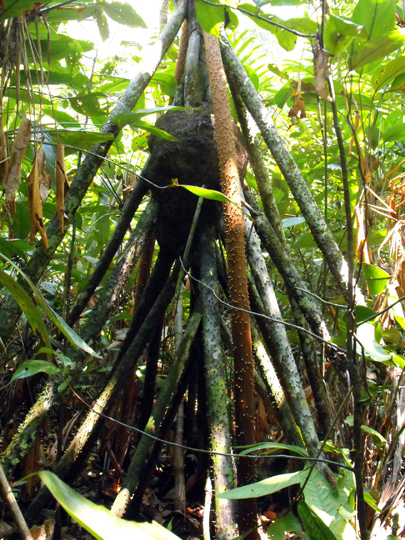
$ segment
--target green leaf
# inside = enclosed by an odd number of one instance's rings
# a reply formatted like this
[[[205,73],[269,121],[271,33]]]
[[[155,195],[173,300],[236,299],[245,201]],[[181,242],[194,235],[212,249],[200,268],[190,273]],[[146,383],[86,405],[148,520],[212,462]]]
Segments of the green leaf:
[[[349,70],[358,70],[362,67],[382,57],[385,57],[405,44],[405,34],[401,31],[395,30],[387,34],[379,37],[371,41],[361,44],[349,59]]]
[[[353,22],[364,26],[368,40],[372,40],[389,33],[390,32],[395,29],[395,0],[359,0],[353,11],[352,20]]]
[[[367,504],[377,512],[380,513],[382,512],[382,509],[379,508],[375,500],[370,493],[364,492],[364,499]]]
[[[384,291],[391,277],[387,272],[377,266],[369,264],[363,263],[362,267],[366,278],[369,291],[371,295],[376,296]]]
[[[98,540],[132,540],[135,538],[138,540],[179,540],[179,537],[175,535],[156,522],[148,523],[149,522],[139,523],[133,522],[118,518],[105,508],[90,501],[78,493],[49,471],[40,471],[38,475],[64,509],[79,525],[83,527]]]
[[[106,95],[101,92],[93,92],[95,93],[82,94],[69,99],[70,104],[73,109],[80,114],[91,117],[99,117],[107,113],[100,107],[99,100],[100,98],[105,99]]]
[[[359,326],[356,331],[356,336],[358,340],[363,347],[364,353],[368,356],[373,360],[379,362],[386,362],[391,360],[393,354],[389,353],[387,354],[385,350],[375,341],[374,336],[374,328],[373,324],[366,323]]]
[[[405,139],[405,132],[403,123],[401,123],[390,127],[384,131],[383,135],[382,136],[383,141],[388,142],[395,142],[404,141]]]
[[[249,453],[255,452],[259,450],[281,450],[279,449],[290,451],[298,454],[304,457],[308,457],[308,452],[303,448],[296,445],[290,445],[281,443],[271,442],[265,442],[253,446],[246,449],[241,452],[240,451],[240,455],[251,454]],[[272,452],[266,452],[266,454],[270,454]]]
[[[326,21],[324,33],[324,41],[326,50],[333,55],[338,55],[345,51],[354,38],[366,37],[364,27],[351,21],[332,14],[331,13]]]
[[[4,255],[5,254],[0,253],[0,257],[18,271],[23,279],[27,282],[33,292],[35,293],[37,301],[48,316],[63,334],[74,346],[95,357],[100,358],[100,356],[88,345],[81,338],[73,329],[69,327],[63,319],[50,307],[41,293],[26,274],[13,262]],[[50,348],[49,335],[45,345]],[[20,285],[18,285],[21,290],[23,290]]]
[[[121,128],[129,124],[131,124],[139,120],[145,116],[158,113],[172,111],[191,111],[192,109],[186,107],[174,106],[164,106],[162,107],[158,107],[147,109],[143,109],[139,110],[129,113],[123,114],[119,114],[115,116],[111,119],[111,123],[115,123]]]
[[[110,140],[114,140],[113,134],[109,133],[101,133],[85,131],[69,130],[58,130],[59,141],[65,145],[66,155],[76,151],[75,148],[84,149],[88,149],[95,144],[101,144]],[[53,137],[56,141],[57,136],[52,133]]]
[[[0,270],[0,282],[6,287],[25,315],[34,332],[38,332],[41,336],[46,346],[50,348],[50,339],[48,331],[37,306],[25,290],[21,286],[18,282],[14,280],[11,276]],[[7,259],[4,255],[0,254],[2,257]]]
[[[222,193],[218,191],[195,186],[179,184],[175,186],[183,188],[197,196],[206,199],[213,200],[221,202],[232,202],[227,196]]]
[[[297,39],[297,36],[271,23],[271,21],[279,24],[285,27],[288,27],[290,23],[274,15],[265,14],[250,4],[243,4],[238,7],[249,13],[249,18],[259,26],[259,27],[269,31],[275,36],[281,46],[287,51],[292,51],[295,47]],[[254,15],[258,15],[268,20],[259,19]]]
[[[139,120],[136,121],[131,124],[134,126],[142,129],[148,133],[152,134],[158,137],[174,142],[176,142],[178,139],[172,135],[163,130],[160,129],[149,123],[145,121]]]
[[[372,80],[372,84],[375,89],[379,89],[382,88],[397,77],[405,72],[405,56],[400,56],[395,59],[390,61],[382,67],[377,69],[373,74]]]
[[[103,12],[102,9],[103,5],[102,4],[97,6],[94,16],[95,18],[100,35],[103,41],[105,41],[109,38],[110,34],[108,22],[107,18]]]
[[[273,476],[264,480],[234,489],[218,495],[216,497],[227,499],[243,499],[260,497],[266,495],[272,494],[285,488],[299,483],[305,480],[308,474],[308,470],[304,470],[296,472]]]
[[[196,8],[196,13],[198,21],[202,29],[209,33],[218,37],[221,26],[226,23],[226,11],[230,19],[229,28],[234,29],[238,26],[239,22],[237,17],[233,11],[229,7],[227,8],[217,0],[211,0],[213,3],[218,4],[218,7],[206,3],[202,0],[196,0],[195,4]]]
[[[366,425],[361,425],[361,430],[370,434],[377,445],[378,446],[382,447],[386,445],[387,444],[387,440],[378,432],[372,428]]]
[[[361,430],[371,435],[378,446],[384,446],[387,442],[385,438],[378,432],[372,428],[366,425],[361,425]],[[352,415],[348,415],[344,421],[348,426],[353,427],[354,423],[354,416]]]
[[[2,21],[13,17],[17,17],[27,11],[30,11],[35,8],[35,4],[37,4],[37,0],[6,0],[4,9],[0,14],[0,21]]]
[[[308,535],[311,540],[340,540],[333,533],[325,523],[313,512],[303,500],[300,500],[297,507],[300,518],[304,526],[304,530]]]
[[[288,514],[277,520],[267,529],[267,534],[270,539],[275,540],[285,540],[287,532],[296,534],[301,538],[305,538],[300,522],[294,515]]]
[[[348,504],[350,493],[347,489],[345,477],[346,472],[338,480],[338,490],[335,490],[325,478],[314,468],[311,474],[304,489],[304,494],[305,502],[309,508],[321,521],[326,528],[325,531],[328,530],[339,540],[356,540],[356,534],[354,529],[347,518],[350,510],[352,516],[352,509],[348,508]],[[350,483],[353,478],[353,474],[349,473],[347,479]],[[317,525],[320,529],[324,529],[318,521]],[[328,538],[328,536],[324,536],[321,538]],[[343,511],[346,517],[342,516]],[[306,529],[305,522],[303,527]],[[341,485],[343,479],[343,486]]]
[[[50,376],[53,376],[59,373],[59,368],[53,363],[48,361],[40,360],[28,360],[21,365],[14,373],[12,377],[10,382],[21,379],[30,377],[41,372],[46,373]]]
[[[117,1],[108,3],[104,2],[100,5],[103,7],[104,11],[110,18],[119,23],[128,26],[132,28],[148,28],[142,18],[138,15],[134,9],[130,4]]]
[[[287,228],[301,224],[305,222],[305,218],[303,217],[296,217],[292,218],[287,218],[282,220],[282,226],[283,228]]]

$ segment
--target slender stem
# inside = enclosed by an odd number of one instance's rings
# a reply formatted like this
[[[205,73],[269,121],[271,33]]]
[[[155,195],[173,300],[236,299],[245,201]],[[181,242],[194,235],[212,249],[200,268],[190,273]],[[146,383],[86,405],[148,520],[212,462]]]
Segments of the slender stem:
[[[361,382],[356,354],[355,329],[355,322],[354,271],[354,246],[353,223],[351,208],[351,200],[346,156],[343,139],[339,122],[332,77],[330,75],[328,80],[332,101],[332,107],[334,126],[340,155],[347,231],[347,253],[346,257],[348,266],[347,299],[348,303],[347,314],[347,336],[346,347],[348,360],[347,364],[353,387],[354,412],[353,431],[353,441],[355,453],[355,471],[357,502],[358,518],[362,540],[367,540],[368,536],[366,521],[366,515],[363,486],[363,454],[361,434],[363,407],[361,401]]]

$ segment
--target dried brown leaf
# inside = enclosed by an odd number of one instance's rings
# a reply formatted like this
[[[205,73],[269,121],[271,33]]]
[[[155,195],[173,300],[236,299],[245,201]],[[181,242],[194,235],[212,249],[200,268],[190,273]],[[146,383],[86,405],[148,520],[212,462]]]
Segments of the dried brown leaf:
[[[289,118],[293,118],[296,117],[300,119],[306,117],[306,112],[304,102],[301,93],[301,80],[299,77],[296,93],[295,102],[293,106],[290,110],[288,114]]]
[[[37,230],[40,234],[45,248],[48,249],[48,243],[44,225],[42,207],[40,193],[40,183],[38,163],[38,152],[37,152],[34,159],[33,167],[28,179],[29,185],[28,194],[30,218],[31,220],[31,227],[30,242],[34,243]]]
[[[23,116],[11,150],[7,176],[4,181],[5,193],[5,205],[11,216],[15,213],[15,194],[21,182],[21,167],[25,152],[30,140],[31,126],[30,120]]]
[[[329,95],[328,86],[328,78],[330,74],[328,64],[329,53],[323,49],[322,50],[318,41],[316,41],[313,51],[313,60],[315,80],[315,87],[318,94],[321,98],[327,101],[333,101]]]
[[[37,151],[38,170],[40,185],[40,195],[42,206],[46,200],[48,196],[51,183],[51,176],[48,172],[45,167],[46,163],[46,158],[45,153],[42,147]]]

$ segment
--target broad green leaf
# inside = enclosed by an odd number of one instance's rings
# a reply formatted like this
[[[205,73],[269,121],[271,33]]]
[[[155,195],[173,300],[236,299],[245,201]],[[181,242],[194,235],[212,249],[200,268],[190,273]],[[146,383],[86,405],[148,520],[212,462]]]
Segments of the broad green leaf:
[[[282,226],[283,228],[287,228],[301,224],[305,222],[305,218],[303,217],[296,217],[292,218],[287,218],[282,220]]]
[[[106,113],[101,107],[99,103],[99,99],[105,99],[106,95],[101,92],[93,92],[95,93],[82,94],[69,99],[70,104],[73,109],[80,114],[91,117],[96,117],[104,115]]]
[[[47,66],[46,75],[46,84],[51,85],[61,85],[71,87],[76,90],[81,91],[86,90],[89,84],[89,80],[87,76],[81,73],[74,75],[66,68],[60,68],[56,69],[54,65],[49,68]],[[33,85],[41,85],[42,83],[38,70],[30,70],[27,75],[26,70],[20,70],[20,83],[23,85],[31,85],[31,81]],[[16,84],[15,73],[12,77],[12,84]],[[27,81],[28,74],[31,80],[30,82]]]
[[[269,31],[276,37],[281,47],[282,47],[287,51],[292,51],[295,47],[297,39],[297,36],[271,23],[271,21],[279,24],[285,27],[288,27],[290,23],[274,15],[265,14],[250,4],[243,4],[238,7],[249,15],[248,15],[259,27]],[[268,20],[259,19],[254,15],[258,15]]]
[[[405,74],[405,56],[400,56],[393,60],[389,61],[386,65],[382,67],[377,69],[374,73],[372,79],[372,83],[373,87],[377,89],[382,88],[402,74]]]
[[[356,331],[356,336],[364,350],[364,353],[368,356],[373,360],[379,362],[385,362],[390,361],[392,357],[391,353],[387,354],[385,350],[375,341],[374,336],[374,324],[366,323],[359,326]]]
[[[226,12],[230,19],[229,28],[234,29],[238,26],[239,22],[237,17],[232,9],[226,7],[217,0],[212,0],[213,3],[218,4],[218,7],[206,3],[201,0],[196,0],[195,4],[196,6],[196,13],[198,21],[203,30],[218,37],[221,26],[226,23]]]
[[[178,184],[175,186],[183,188],[197,196],[206,199],[213,200],[221,202],[233,202],[229,198],[222,193],[218,191],[195,186]]]
[[[326,21],[324,33],[324,41],[326,50],[333,55],[338,55],[345,51],[354,38],[359,38],[363,36],[366,38],[365,34],[364,27],[351,21],[329,13],[328,19]]]
[[[142,18],[138,15],[134,9],[129,3],[125,2],[114,1],[112,2],[104,2],[100,5],[103,7],[104,11],[110,18],[119,23],[128,26],[132,28],[148,28]]]
[[[80,130],[80,124],[77,119],[72,116],[63,110],[50,107],[42,107],[42,114],[47,115],[55,120],[63,127],[67,129],[73,129]]]
[[[21,379],[30,377],[41,372],[46,373],[51,377],[59,373],[59,368],[53,363],[48,361],[40,360],[28,360],[21,365],[14,373],[12,377],[10,382]],[[50,350],[49,348],[46,349]]]
[[[308,457],[307,451],[303,448],[296,445],[289,445],[281,443],[269,442],[265,442],[253,446],[246,449],[241,452],[240,451],[240,455],[251,454],[249,453],[255,452],[259,450],[281,450],[279,449],[290,451],[298,454],[304,457]],[[270,454],[270,452],[266,452],[266,454]]]
[[[279,108],[280,108],[281,110],[291,97],[292,95],[292,89],[290,85],[290,83],[288,83],[282,87],[276,94],[274,97],[274,101]]]
[[[361,430],[372,435],[373,438],[378,446],[384,446],[387,442],[385,438],[382,435],[372,428],[366,425],[361,425]],[[353,415],[348,415],[344,421],[348,426],[353,427],[354,423],[354,419]]]
[[[17,17],[27,11],[30,11],[35,8],[35,4],[38,4],[37,0],[6,0],[4,8],[0,14],[0,21],[2,21],[13,17]]]
[[[377,504],[375,500],[370,493],[364,492],[364,499],[367,504],[377,512],[381,514],[382,510]]]
[[[392,360],[396,366],[397,365],[400,369],[404,370],[405,368],[405,358],[401,355],[399,355],[393,352],[392,355]]]
[[[308,506],[303,500],[300,500],[297,507],[300,518],[304,526],[304,529],[310,539],[311,540],[340,540],[329,528]]]
[[[216,497],[227,499],[243,499],[260,497],[265,495],[269,495],[287,487],[303,482],[306,478],[308,474],[308,470],[304,470],[296,472],[273,476],[264,480],[234,489],[218,495]]]
[[[42,471],[37,473],[52,494],[65,510],[79,525],[83,527],[98,540],[141,540],[179,540],[179,537],[175,535],[156,522],[148,523],[149,522],[139,523],[133,522],[118,518],[105,508],[90,501],[78,493],[49,471]]]
[[[362,267],[366,278],[369,291],[371,295],[376,296],[384,291],[391,277],[388,273],[379,267],[374,265],[363,263]]]
[[[362,67],[382,57],[385,57],[405,44],[405,33],[399,30],[395,30],[371,41],[361,44],[349,59],[349,70],[358,70]]]
[[[58,130],[59,141],[65,145],[66,149],[66,155],[72,152],[76,152],[75,148],[84,149],[89,149],[92,145],[96,144],[100,144],[106,142],[110,140],[114,140],[113,134],[109,133],[87,132],[83,131],[69,130]],[[68,147],[74,147],[69,149]],[[56,134],[55,137],[56,140]]]
[[[47,347],[50,347],[50,339],[49,334],[38,308],[25,290],[21,286],[18,282],[14,280],[11,276],[0,270],[0,282],[6,287],[25,315],[34,332],[38,332]],[[5,256],[0,254],[3,258],[7,258]]]
[[[362,431],[369,433],[372,437],[375,443],[379,446],[384,446],[387,444],[387,440],[378,432],[372,428],[366,425],[362,425],[361,427]]]
[[[373,40],[390,32],[395,29],[395,0],[359,0],[354,9],[352,17],[352,21],[360,25],[364,26],[368,40]]]
[[[176,79],[174,75],[174,63],[165,69],[157,71],[153,77],[150,84],[153,85],[159,85],[161,92],[167,96],[174,97],[177,89],[177,83]]]
[[[400,91],[403,92],[405,88],[405,73],[402,74],[397,76],[392,83],[390,90],[394,92]]]
[[[0,257],[18,271],[23,279],[27,282],[31,289],[35,294],[38,303],[62,333],[74,346],[95,357],[100,358],[100,356],[88,345],[81,338],[73,329],[69,327],[63,319],[50,307],[37,287],[32,282],[28,276],[13,262],[4,255],[5,254],[0,253]],[[47,341],[44,340],[47,347],[50,347],[49,335]],[[19,286],[22,291],[23,289]]]
[[[47,22],[60,23],[65,23],[66,21],[73,20],[82,21],[90,17],[94,16],[97,6],[89,6],[84,8],[80,6],[72,7],[68,6],[64,8],[60,7],[57,9],[51,10],[47,15]]]
[[[268,537],[272,540],[285,540],[287,532],[296,534],[301,538],[306,538],[306,535],[304,535],[300,521],[294,515],[288,514],[278,519],[267,529],[267,533]]]
[[[178,141],[178,139],[172,135],[163,130],[160,129],[149,123],[145,121],[139,120],[136,121],[131,124],[134,126],[142,129],[148,133],[152,134],[160,138],[174,142]]]
[[[73,39],[69,36],[58,34],[52,34],[54,37],[50,40],[49,45],[47,40],[40,40],[43,62],[48,62],[48,57],[52,65],[58,60],[70,57],[80,57],[84,52],[88,52],[94,49],[94,45],[92,42]],[[26,46],[27,53],[30,63],[32,60],[31,49],[27,41]]]
[[[401,123],[390,127],[382,134],[382,137],[383,141],[388,142],[404,141],[405,139],[405,134],[404,125],[405,124]]]
[[[305,502],[313,513],[318,517],[334,536],[340,540],[356,540],[356,534],[354,529],[345,517],[341,515],[342,511],[345,515],[352,514],[352,510],[348,505],[350,493],[345,489],[339,489],[336,491],[324,477],[314,468],[311,474],[304,489],[304,494]]]

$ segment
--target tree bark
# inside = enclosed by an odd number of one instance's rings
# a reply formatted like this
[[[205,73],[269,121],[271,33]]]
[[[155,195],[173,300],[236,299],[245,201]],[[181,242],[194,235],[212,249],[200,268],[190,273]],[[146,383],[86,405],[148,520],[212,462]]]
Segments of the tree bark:
[[[244,243],[243,220],[241,209],[240,184],[236,156],[235,141],[233,135],[233,125],[227,91],[225,73],[222,63],[218,39],[204,32],[204,37],[215,119],[215,135],[218,152],[221,175],[222,191],[233,202],[223,203],[228,269],[228,280],[231,305],[235,307],[231,312],[231,321],[233,341],[234,371],[235,420],[236,426],[235,433],[236,443],[239,447],[255,443],[254,406],[254,369],[250,329],[249,304]],[[239,534],[247,533],[246,540],[258,540],[257,523],[257,505],[255,499],[238,500],[238,520]],[[255,465],[253,460],[239,458],[237,463],[238,485],[244,485],[255,481]]]

